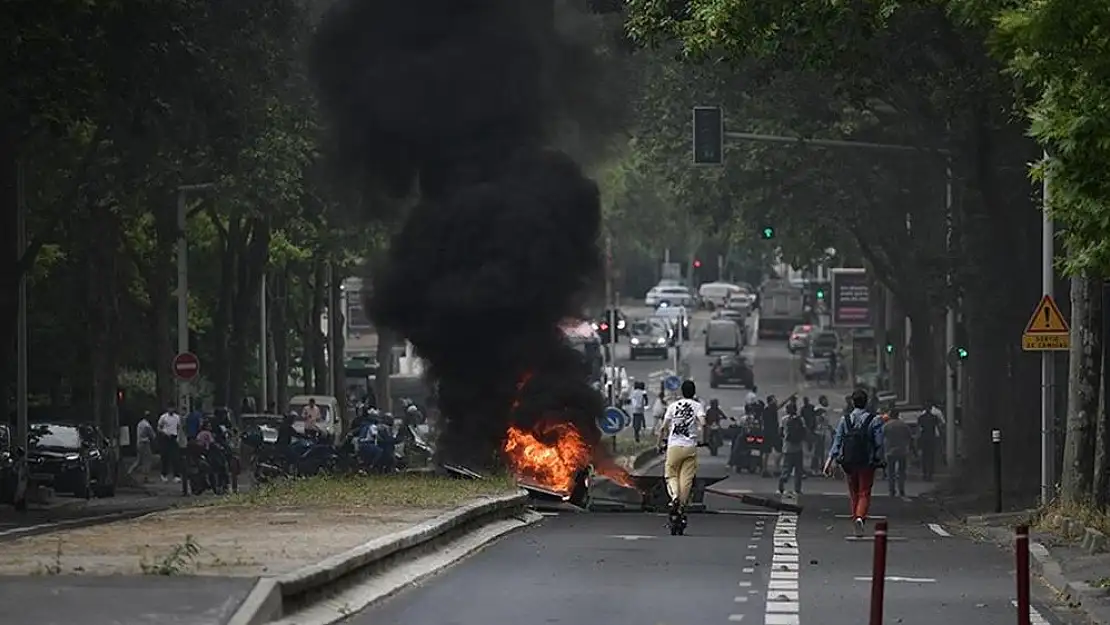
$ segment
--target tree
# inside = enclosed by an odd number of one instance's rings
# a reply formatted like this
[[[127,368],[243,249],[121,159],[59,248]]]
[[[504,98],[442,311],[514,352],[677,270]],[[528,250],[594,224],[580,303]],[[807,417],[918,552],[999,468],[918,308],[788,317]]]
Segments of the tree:
[[[657,45],[676,38],[688,61],[741,67],[756,65],[756,79],[786,70],[815,74],[841,106],[838,120],[849,121],[845,109],[879,122],[874,124],[823,122],[837,136],[950,150],[956,184],[953,253],[945,253],[943,199],[935,183],[927,200],[920,189],[907,188],[897,205],[913,199],[932,208],[930,254],[907,254],[890,215],[889,201],[870,206],[861,203],[861,223],[874,223],[891,244],[886,254],[876,253],[868,237],[854,232],[861,251],[909,311],[915,301],[939,302],[931,290],[912,291],[883,268],[897,266],[934,277],[953,271],[955,289],[943,289],[939,304],[960,302],[976,358],[968,363],[969,385],[963,429],[972,477],[985,475],[982,464],[989,455],[989,429],[1003,425],[1000,415],[1007,415],[1006,430],[1030,445],[1015,457],[1036,454],[1032,442],[1037,429],[1031,385],[1014,384],[1016,379],[1034,378],[1033,361],[1013,359],[1016,337],[1001,330],[1020,325],[1034,294],[1014,284],[1013,275],[1035,270],[1036,256],[1023,251],[1036,248],[1035,213],[1014,213],[1013,206],[1029,202],[1020,178],[1020,162],[1035,153],[1020,129],[1001,114],[1012,102],[1010,87],[985,51],[985,30],[952,17],[941,2],[830,3],[818,1],[767,3],[698,0],[679,11],[663,0],[632,0],[628,5],[629,29],[640,42]],[[847,171],[832,184],[842,198],[844,180],[866,180],[858,163],[844,162]],[[1007,474],[1032,484],[1037,474],[1015,460]],[[930,324],[918,313],[914,328],[937,328],[939,320],[934,312]],[[918,175],[903,171],[893,179],[902,185]],[[934,158],[931,171],[943,171],[943,161]],[[933,350],[932,368],[939,367],[939,350]]]

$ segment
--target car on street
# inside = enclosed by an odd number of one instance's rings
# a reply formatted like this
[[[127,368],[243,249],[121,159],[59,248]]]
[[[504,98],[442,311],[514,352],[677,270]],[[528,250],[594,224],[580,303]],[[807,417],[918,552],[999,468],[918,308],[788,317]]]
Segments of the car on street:
[[[839,335],[834,331],[827,330],[813,333],[808,341],[810,350],[813,356],[819,358],[828,358],[833,354],[839,352],[840,344]]]
[[[728,320],[733,322],[740,326],[741,330],[746,332],[747,326],[747,319],[748,315],[742,311],[730,309],[722,309],[714,313],[712,319],[715,320]]]
[[[735,354],[739,354],[744,345],[744,340],[741,327],[732,321],[725,319],[710,320],[705,329],[705,355],[709,356],[719,352],[725,352]]]
[[[681,339],[688,342],[690,338],[690,318],[686,306],[674,306],[662,304],[655,311],[654,316],[668,319],[676,331],[681,333]]]
[[[668,328],[662,324],[645,321],[640,321],[632,324],[630,328],[630,335],[629,360],[646,357],[668,358],[670,338]]]
[[[79,498],[115,496],[117,464],[109,443],[96,426],[88,423],[69,423],[49,422],[32,424],[29,428],[28,439],[28,461],[31,484],[49,487],[58,492],[70,493]]]
[[[811,335],[815,329],[812,325],[806,324],[804,325],[796,325],[792,330],[788,340],[788,350],[792,353],[797,353],[806,349]]]
[[[738,385],[750,389],[755,386],[754,372],[750,362],[743,354],[730,354],[716,357],[710,366],[710,388],[717,388],[722,385]]]
[[[695,302],[695,298],[688,287],[677,285],[662,286],[658,285],[650,290],[645,296],[645,305],[653,308],[661,305],[684,306],[692,306]]]
[[[698,287],[698,298],[700,306],[712,310],[724,308],[731,299],[741,295],[742,289],[738,285],[716,281],[704,283]]]

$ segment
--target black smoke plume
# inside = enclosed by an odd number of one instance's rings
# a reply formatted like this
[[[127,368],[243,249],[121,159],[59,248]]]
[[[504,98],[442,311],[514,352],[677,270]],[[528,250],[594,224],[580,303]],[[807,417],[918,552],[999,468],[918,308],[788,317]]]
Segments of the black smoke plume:
[[[526,427],[549,417],[574,423],[591,444],[598,441],[594,420],[603,407],[599,394],[588,385],[586,363],[563,341],[558,322],[580,313],[586,290],[599,272],[599,192],[571,158],[550,148],[569,126],[584,144],[612,129],[611,94],[603,85],[604,69],[585,21],[564,3],[553,0],[354,0],[331,8],[318,31],[313,65],[322,103],[335,133],[338,155],[370,185],[400,195],[415,191],[420,199],[393,240],[386,261],[372,275],[373,295],[367,306],[375,323],[406,336],[429,363],[445,422],[439,445],[447,460],[488,467],[511,423]]]

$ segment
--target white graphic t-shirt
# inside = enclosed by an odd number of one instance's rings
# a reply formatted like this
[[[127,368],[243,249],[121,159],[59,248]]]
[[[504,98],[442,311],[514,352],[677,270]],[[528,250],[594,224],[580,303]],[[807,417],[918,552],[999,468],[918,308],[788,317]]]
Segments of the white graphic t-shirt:
[[[668,446],[683,447],[692,447],[697,445],[700,432],[705,422],[705,410],[700,402],[690,399],[679,399],[668,407],[665,419],[670,420],[670,431],[668,435]]]

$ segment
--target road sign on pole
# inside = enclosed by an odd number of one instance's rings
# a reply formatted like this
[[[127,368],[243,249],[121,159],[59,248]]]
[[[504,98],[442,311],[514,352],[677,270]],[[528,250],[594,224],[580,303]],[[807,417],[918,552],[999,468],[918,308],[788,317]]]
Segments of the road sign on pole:
[[[673,392],[678,391],[681,387],[682,381],[680,377],[676,375],[670,375],[664,379],[663,383],[665,391]]]
[[[623,410],[614,406],[609,406],[598,420],[598,427],[605,435],[615,435],[623,429],[628,421],[628,417]]]
[[[184,352],[176,355],[173,361],[173,373],[179,380],[188,381],[198,377],[200,367],[199,358],[194,354],[190,352]]]
[[[1064,317],[1053,299],[1050,295],[1044,295],[1037,306],[1024,331],[1022,338],[1022,351],[1064,351],[1070,349],[1070,329]]]

